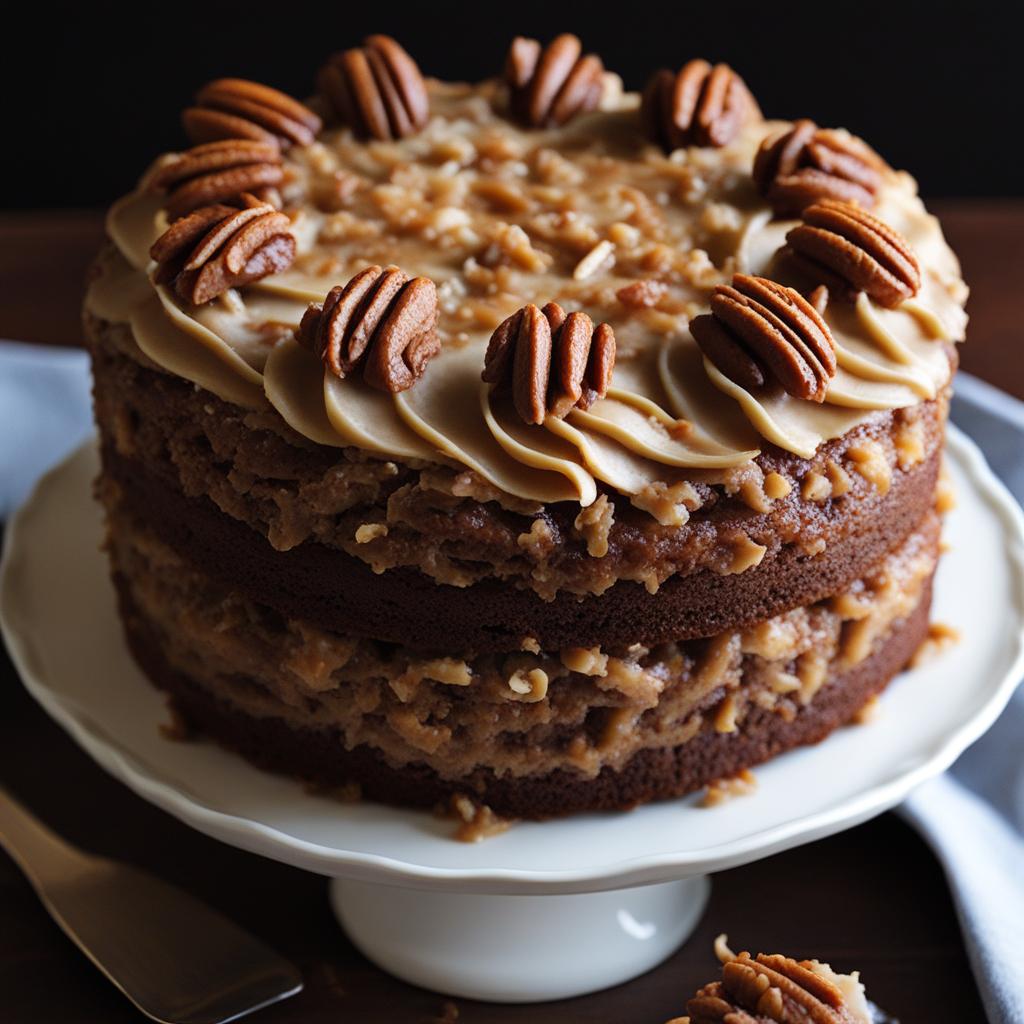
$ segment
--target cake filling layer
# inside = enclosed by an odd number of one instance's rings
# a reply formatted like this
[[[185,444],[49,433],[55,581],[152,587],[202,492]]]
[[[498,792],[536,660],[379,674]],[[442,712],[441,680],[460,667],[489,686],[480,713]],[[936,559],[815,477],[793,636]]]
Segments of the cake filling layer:
[[[252,719],[272,719],[294,732],[311,731],[335,737],[338,758],[361,747],[370,750],[392,769],[422,764],[441,779],[456,783],[484,770],[495,779],[515,779],[567,772],[580,779],[595,779],[604,770],[622,771],[640,752],[680,747],[704,735],[741,736],[754,716],[788,724],[829,690],[831,685],[875,658],[925,601],[938,555],[938,518],[930,514],[905,542],[863,577],[830,598],[743,629],[700,640],[652,647],[539,649],[501,655],[425,658],[397,646],[326,632],[302,621],[290,620],[223,587],[179,557],[132,516],[115,508],[111,517],[111,552],[115,573],[135,620],[171,671],[234,712]]]
[[[524,503],[512,510],[478,475],[443,465],[401,464],[371,458],[354,448],[339,449],[311,443],[293,432],[272,412],[249,412],[140,364],[117,347],[131,342],[121,331],[108,330],[94,352],[97,415],[109,446],[118,456],[190,497],[205,497],[229,517],[254,528],[266,557],[313,542],[344,554],[373,570],[407,569],[449,587],[468,587],[483,580],[504,581],[549,600],[562,593],[597,595],[626,580],[643,589],[642,603],[677,577],[702,572],[710,577],[706,587],[735,604],[735,587],[750,588],[754,577],[777,578],[802,601],[799,581],[779,576],[779,561],[804,561],[826,586],[838,587],[903,538],[929,504],[943,437],[946,397],[887,414],[826,445],[809,461],[769,447],[756,461],[734,469],[693,471],[674,488],[652,491],[646,498],[665,523],[614,494],[604,494],[586,511],[567,503],[543,507]],[[852,559],[844,579],[822,565]],[[715,598],[691,587],[695,604],[713,607]],[[779,609],[753,606],[752,616],[771,614]],[[666,636],[689,633],[678,620]],[[698,631],[716,631],[711,621]]]

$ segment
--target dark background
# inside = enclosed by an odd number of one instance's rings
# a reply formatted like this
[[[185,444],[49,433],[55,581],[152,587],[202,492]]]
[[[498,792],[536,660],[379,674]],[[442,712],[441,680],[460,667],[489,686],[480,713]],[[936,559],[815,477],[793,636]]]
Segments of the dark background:
[[[128,189],[153,156],[183,143],[177,117],[195,89],[211,78],[229,75],[255,78],[301,97],[310,93],[316,70],[329,53],[356,44],[371,31],[389,32],[407,47],[429,76],[473,80],[498,73],[510,38],[519,32],[546,40],[561,31],[573,31],[634,89],[658,66],[677,67],[694,55],[728,62],[744,76],[768,117],[811,117],[824,126],[844,126],[866,137],[894,166],[912,169],[927,197],[1024,195],[1020,162],[1007,153],[1024,117],[1018,33],[1004,18],[1013,5],[918,3],[770,3],[599,3],[316,3],[282,0],[275,4],[163,2],[20,7],[18,32],[4,33],[5,187],[0,204],[9,208],[103,206]]]

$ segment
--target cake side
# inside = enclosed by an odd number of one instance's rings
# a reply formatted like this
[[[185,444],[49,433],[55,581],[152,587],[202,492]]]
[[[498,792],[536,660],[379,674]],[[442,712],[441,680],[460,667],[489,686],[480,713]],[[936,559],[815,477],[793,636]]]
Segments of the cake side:
[[[303,620],[288,619],[215,582],[200,565],[183,560],[117,499],[116,490],[106,495],[113,528],[112,561],[133,648],[152,677],[172,695],[186,719],[220,723],[212,735],[230,739],[257,762],[325,785],[357,780],[371,796],[412,792],[407,785],[414,776],[426,802],[463,792],[484,800],[496,811],[525,817],[548,816],[564,800],[564,811],[617,806],[684,793],[801,743],[815,742],[851,717],[913,653],[926,631],[931,581],[938,555],[938,518],[931,513],[906,542],[839,594],[740,630],[688,642],[480,654],[454,651],[434,658],[399,645],[324,631]],[[260,741],[239,743],[246,729]],[[668,771],[659,782],[655,764]]]

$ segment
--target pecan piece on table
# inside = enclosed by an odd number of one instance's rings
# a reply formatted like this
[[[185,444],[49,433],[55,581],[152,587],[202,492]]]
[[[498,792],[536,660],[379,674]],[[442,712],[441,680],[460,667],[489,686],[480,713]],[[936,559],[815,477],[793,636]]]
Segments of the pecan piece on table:
[[[278,144],[244,139],[230,139],[201,144],[183,152],[174,160],[163,165],[152,177],[151,186],[154,190],[167,193],[166,207],[169,218],[176,219],[200,207],[218,203],[238,201],[242,193],[251,193],[262,199],[261,190],[273,190],[285,180]]]
[[[514,408],[526,423],[541,424],[548,414],[562,419],[574,408],[587,409],[596,400],[605,396],[612,376],[616,350],[614,332],[606,322],[595,326],[588,314],[578,311],[567,314],[557,303],[550,302],[541,309],[529,303],[503,321],[493,333],[487,349],[482,380],[500,386],[511,386]]]
[[[855,1019],[847,1007],[842,991],[829,980],[811,970],[812,964],[779,955],[758,955],[755,959],[745,952],[723,965],[722,979],[703,987],[686,1005],[691,1024],[716,1024],[720,1022],[751,1024],[774,1022],[778,1024],[799,1020],[814,1024],[854,1024]]]
[[[830,329],[816,308],[795,290],[764,278],[735,274],[731,286],[719,285],[711,298],[711,313],[698,316],[690,321],[690,331],[704,355],[727,377],[748,390],[762,387],[771,375],[790,395],[820,403],[824,401],[829,382],[836,372],[835,348]]]
[[[180,298],[197,306],[207,302],[230,289],[288,269],[294,260],[296,243],[288,217],[250,194],[241,196],[241,208],[220,204],[201,207],[174,221],[151,247],[150,256],[159,264],[153,277],[156,284],[169,284]]]
[[[187,135],[194,144],[229,139],[249,139],[255,141],[276,144],[285,150],[292,145],[310,145],[322,128],[321,119],[305,105],[274,88],[243,79],[223,78],[208,83],[196,95],[194,105],[183,111],[182,121]]]
[[[375,265],[358,272],[346,285],[333,287],[321,304],[312,302],[305,312],[296,333],[299,343],[320,356],[328,370],[343,380],[359,371],[367,384],[379,390],[395,393],[411,388],[424,373],[427,363],[441,350],[436,328],[438,309],[437,291],[433,281],[425,277],[410,278],[396,266],[382,267]]]
[[[394,38],[380,34],[367,37],[362,46],[335,53],[321,69],[317,78],[318,89],[325,96],[340,120],[349,126],[358,137],[382,140],[403,138],[421,130],[429,117],[429,100],[424,80],[417,63]]]
[[[582,43],[576,35],[566,33],[558,36],[544,48],[536,39],[516,37],[511,44],[506,59],[504,75],[510,94],[510,108],[514,118],[532,127],[555,127],[566,123],[578,115],[596,109],[602,96],[604,67],[600,57],[594,54],[582,55]]]
[[[846,133],[820,128],[811,120],[801,118],[787,131],[763,140],[755,157],[752,173],[756,187],[769,200],[776,216],[796,216],[806,207],[821,199],[834,199],[857,203],[865,208],[873,208],[887,165],[875,151],[861,140]]]
[[[747,120],[761,117],[760,109],[742,78],[723,62],[713,66],[705,60],[695,59],[690,61],[677,72],[662,68],[651,77],[644,91],[641,106],[641,116],[649,136],[668,152],[683,146],[722,147],[734,138]]]
[[[893,309],[917,293],[921,285],[920,264],[908,241],[896,230],[856,205],[837,200],[823,200],[808,207],[801,213],[803,223],[787,232],[784,256],[815,282],[826,285],[830,292],[853,299],[861,290],[881,306]]]

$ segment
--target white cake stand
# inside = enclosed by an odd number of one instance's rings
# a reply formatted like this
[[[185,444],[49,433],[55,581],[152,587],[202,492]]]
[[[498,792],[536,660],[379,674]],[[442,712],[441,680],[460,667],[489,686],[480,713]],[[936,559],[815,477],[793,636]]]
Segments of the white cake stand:
[[[950,549],[938,574],[934,617],[961,630],[963,640],[940,658],[899,678],[881,700],[881,714],[868,725],[845,728],[817,747],[792,752],[757,770],[757,792],[706,810],[691,797],[619,814],[591,814],[548,823],[524,823],[473,846],[453,841],[451,824],[426,814],[365,803],[345,804],[309,794],[289,779],[261,772],[210,743],[173,743],[162,738],[157,727],[168,719],[163,699],[137,670],[123,643],[100,541],[100,516],[89,494],[97,463],[94,446],[87,445],[48,475],[9,526],[0,582],[0,610],[6,643],[29,691],[97,762],[139,794],[199,830],[235,846],[332,877],[331,901],[350,938],[372,960],[403,979],[449,994],[496,1001],[525,1002],[572,996],[614,985],[648,970],[671,954],[696,926],[709,892],[708,875],[853,826],[899,803],[915,786],[943,770],[996,720],[1022,672],[1024,644],[1024,517],[971,442],[951,429],[949,458],[959,503],[945,527]]]

